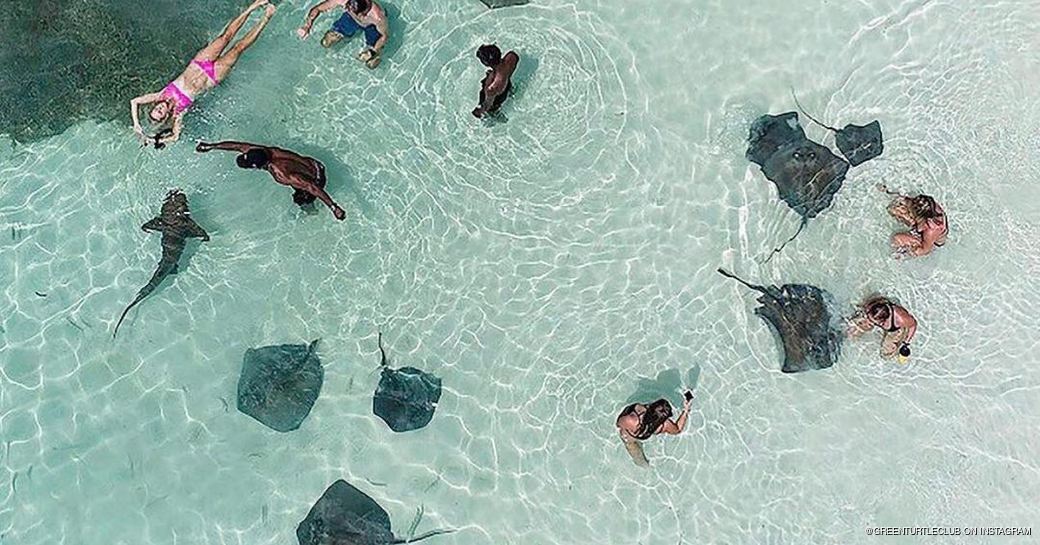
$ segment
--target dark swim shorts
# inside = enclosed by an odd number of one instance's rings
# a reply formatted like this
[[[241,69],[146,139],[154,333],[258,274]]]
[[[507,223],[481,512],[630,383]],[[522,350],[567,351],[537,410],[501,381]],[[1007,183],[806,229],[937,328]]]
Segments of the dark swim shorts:
[[[374,24],[366,27],[361,27],[349,13],[344,13],[332,26],[332,30],[349,38],[355,35],[358,31],[363,30],[365,34],[366,42],[369,47],[374,47],[375,45],[382,36]]]

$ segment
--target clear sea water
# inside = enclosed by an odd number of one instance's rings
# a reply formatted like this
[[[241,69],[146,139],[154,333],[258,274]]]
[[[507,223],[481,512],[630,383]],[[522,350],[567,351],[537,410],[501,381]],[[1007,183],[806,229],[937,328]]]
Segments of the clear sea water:
[[[292,36],[308,5],[284,0],[268,30],[226,81],[188,117],[184,141],[161,152],[139,149],[126,120],[81,122],[59,135],[22,145],[0,137],[0,537],[2,545],[295,544],[295,527],[330,483],[345,478],[385,506],[400,536],[422,508],[418,530],[456,528],[428,544],[685,544],[1032,543],[1040,529],[1040,290],[1040,188],[1040,4],[1036,0],[704,1],[643,2],[539,0],[527,7],[488,11],[477,1],[394,2],[394,36],[384,66],[371,72],[354,60],[357,40],[330,52]],[[828,289],[844,308],[873,290],[898,297],[921,321],[915,356],[907,367],[878,360],[876,338],[849,345],[835,368],[793,376],[780,374],[776,338],[753,311],[752,294],[713,272],[720,265],[761,283],[809,282]],[[775,198],[775,189],[743,156],[749,123],[759,115],[793,110],[792,85],[807,109],[835,125],[880,119],[887,138],[884,156],[854,169],[835,201],[783,254],[763,266],[764,255],[797,228],[798,218]],[[319,339],[327,378],[320,398],[300,430],[279,435],[236,411],[233,403],[243,353],[249,347]],[[194,140],[229,138],[279,145],[317,155],[330,167],[330,192],[349,213],[344,223],[295,210],[288,190],[233,166],[232,154],[194,154]],[[378,376],[377,330],[382,330],[395,365],[419,366],[442,377],[446,388],[434,421],[422,431],[394,435],[370,413]],[[183,188],[212,242],[193,245],[179,275],[131,313],[115,341],[110,337],[116,316],[152,274],[160,239],[140,231],[171,187]],[[627,399],[681,382],[694,387],[696,398],[687,434],[646,443],[651,470],[634,467],[617,439],[613,419]],[[952,217],[951,243],[931,257],[909,263],[889,259],[886,238],[895,228],[878,184],[934,194]],[[485,125],[470,117],[482,71],[473,51],[488,40],[519,51],[523,58],[505,123]],[[868,526],[1033,526],[1033,538],[867,537]],[[833,136],[807,124],[809,136],[833,146]]]

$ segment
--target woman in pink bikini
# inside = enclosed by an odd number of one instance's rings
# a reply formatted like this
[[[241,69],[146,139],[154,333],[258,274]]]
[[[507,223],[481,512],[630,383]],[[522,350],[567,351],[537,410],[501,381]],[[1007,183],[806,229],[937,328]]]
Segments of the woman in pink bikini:
[[[254,0],[252,5],[229,23],[221,35],[197,53],[183,73],[170,83],[160,92],[147,94],[131,100],[131,110],[135,133],[145,142],[160,145],[175,141],[179,138],[182,127],[182,117],[199,95],[214,87],[226,77],[242,53],[255,42],[275,11],[275,6],[269,4],[269,0]],[[160,137],[149,137],[145,135],[140,123],[138,109],[144,104],[154,104],[149,113],[149,118],[158,125],[165,125],[172,117],[172,130],[166,131],[167,135]],[[261,20],[240,40],[224,52],[228,45],[245,23],[253,11],[263,6],[267,6]]]

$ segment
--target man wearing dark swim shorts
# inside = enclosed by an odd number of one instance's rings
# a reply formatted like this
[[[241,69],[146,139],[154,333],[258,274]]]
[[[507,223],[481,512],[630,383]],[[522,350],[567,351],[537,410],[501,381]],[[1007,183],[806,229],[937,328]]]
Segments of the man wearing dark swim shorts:
[[[317,17],[323,13],[331,11],[339,7],[344,7],[344,12],[322,39],[322,46],[328,48],[344,38],[350,38],[362,30],[365,36],[366,46],[358,55],[358,59],[374,70],[380,63],[382,50],[388,38],[389,30],[387,18],[384,10],[373,0],[326,0],[309,9],[304,25],[296,31],[301,39],[307,38]]]
[[[275,182],[294,189],[293,202],[301,207],[320,200],[331,210],[336,219],[343,220],[346,216],[341,207],[335,203],[325,190],[326,178],[324,165],[318,160],[287,150],[275,147],[243,142],[225,141],[216,143],[199,142],[196,148],[197,152],[204,153],[214,150],[232,151],[240,154],[235,161],[240,168],[267,170]]]

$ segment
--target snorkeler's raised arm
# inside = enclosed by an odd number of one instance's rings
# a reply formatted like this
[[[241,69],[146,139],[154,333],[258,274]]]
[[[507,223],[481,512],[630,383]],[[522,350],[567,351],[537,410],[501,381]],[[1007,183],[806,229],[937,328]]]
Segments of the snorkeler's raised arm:
[[[676,422],[669,420],[665,421],[660,430],[660,433],[675,435],[680,434],[685,429],[691,404],[691,400],[684,400],[684,406]]]
[[[294,173],[290,173],[283,176],[276,176],[276,181],[285,185],[307,192],[323,202],[333,213],[337,220],[345,220],[345,212],[331,198],[326,191],[306,178]]]
[[[196,152],[204,153],[213,150],[233,151],[240,153],[245,153],[254,148],[261,147],[249,143],[234,141],[222,141],[215,143],[199,142],[196,147]]]
[[[161,99],[162,93],[150,93],[135,98],[130,101],[131,112],[134,129],[138,134],[143,134],[143,130],[140,124],[139,116],[139,112],[138,112],[140,105],[153,103],[157,102]]]
[[[915,318],[906,311],[905,311],[909,317],[908,324],[906,327],[906,336],[903,342],[909,344],[915,335],[917,328],[917,322]]]
[[[296,32],[301,39],[305,39],[309,34],[315,21],[321,14],[329,11],[339,6],[344,6],[347,0],[324,0],[311,8],[308,12],[304,24]]]

